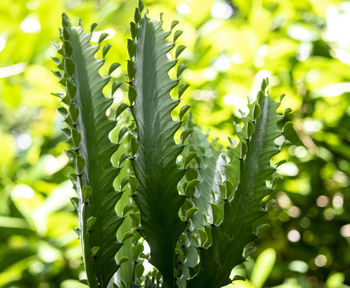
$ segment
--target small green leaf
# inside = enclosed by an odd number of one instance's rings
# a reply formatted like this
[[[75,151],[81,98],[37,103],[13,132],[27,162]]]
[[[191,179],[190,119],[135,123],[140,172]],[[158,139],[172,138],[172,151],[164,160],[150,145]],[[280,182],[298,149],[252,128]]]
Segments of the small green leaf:
[[[135,276],[139,278],[143,275],[144,270],[144,266],[140,263],[138,263],[135,268]]]
[[[201,228],[199,228],[198,231],[199,233],[201,246],[204,246],[205,242],[207,241],[208,237],[205,231],[206,230],[204,230]]]
[[[119,144],[124,135],[128,132],[128,128],[127,127],[123,127],[120,131],[118,135],[118,142]]]
[[[72,128],[71,132],[72,136],[72,140],[73,144],[75,147],[79,147],[81,140],[81,136],[78,131],[77,129],[73,128]]]
[[[195,186],[199,183],[200,183],[200,180],[196,179],[195,179],[191,180],[191,181],[187,183],[185,190],[185,194],[189,196],[190,197],[192,197],[194,194],[195,190]]]
[[[256,119],[260,116],[261,111],[260,110],[260,105],[257,103],[256,103],[253,108],[253,118]]]
[[[178,90],[178,98],[182,98],[181,97],[185,91],[189,86],[189,84],[185,83],[181,85],[180,86]]]
[[[178,30],[174,33],[173,42],[177,42],[176,41],[183,33],[183,31],[179,30]]]
[[[128,153],[124,153],[120,156],[118,164],[120,166],[125,160],[129,158],[129,154]]]
[[[173,22],[172,20],[170,31],[172,31],[179,23],[179,21],[175,20]]]
[[[135,23],[139,23],[139,22],[141,18],[141,13],[139,9],[137,8],[136,7],[134,15],[134,19]]]
[[[51,71],[60,81],[62,78],[62,74],[58,71]]]
[[[293,111],[292,110],[291,108],[286,108],[284,112],[283,113],[284,117],[285,116]]]
[[[131,251],[132,255],[135,260],[138,259],[139,255],[143,252],[144,248],[143,244],[141,243],[139,243],[132,247]]]
[[[139,148],[139,145],[135,137],[133,137],[130,140],[130,144],[132,156],[133,154],[134,156]]]
[[[266,203],[265,208],[266,211],[270,211],[275,204],[277,204],[277,203],[276,199],[272,199]]]
[[[213,223],[215,224],[219,224],[220,221],[222,217],[221,217],[222,215],[220,214],[222,214],[220,209],[218,205],[214,204],[211,204],[213,219]]]
[[[93,32],[98,25],[97,23],[93,23],[91,26],[90,31],[90,33],[94,33]]]
[[[110,49],[111,47],[111,45],[107,44],[103,47],[102,51],[102,55],[104,59]]]
[[[125,233],[122,238],[123,243],[124,242],[134,236],[134,232],[132,231],[128,231],[130,232]]]
[[[73,80],[68,80],[67,79],[66,84],[68,95],[71,99],[74,99],[74,97],[76,93],[77,89],[73,82],[71,81]]]
[[[188,220],[193,216],[196,211],[198,211],[198,208],[197,207],[193,207],[189,209],[186,211],[186,220]]]
[[[255,235],[259,237],[260,237],[263,232],[264,231],[270,227],[270,225],[265,223],[260,225],[256,228],[255,233]]]
[[[72,122],[76,122],[78,118],[79,114],[79,111],[76,105],[72,103],[71,102],[69,108],[69,112],[71,119],[74,121]]]
[[[176,60],[185,49],[186,47],[182,45],[181,45],[177,47],[175,54],[175,55]]]
[[[72,54],[72,50],[73,52],[72,48],[71,43],[70,45],[69,41],[64,41],[63,44],[63,50],[66,57],[70,57]]]
[[[60,63],[60,59],[59,59],[56,57],[51,57],[51,59],[56,63],[54,64],[59,65]]]
[[[240,157],[243,159],[247,152],[247,144],[245,142],[241,142]]]
[[[144,8],[144,5],[142,1],[140,0],[139,0],[139,4],[138,5],[140,12],[142,12]]]
[[[108,33],[102,33],[99,38],[98,42],[99,44],[109,36]]]
[[[69,200],[71,200],[71,202],[73,205],[76,211],[77,210],[78,210],[79,205],[79,201],[77,197],[73,197]]]
[[[64,118],[68,115],[68,111],[63,107],[59,107],[57,110]]]
[[[134,63],[130,60],[128,60],[127,65],[128,76],[131,81],[134,77],[136,72]]]
[[[85,166],[85,161],[82,157],[82,156],[78,154],[76,158],[76,170],[78,174],[82,173]]]
[[[123,112],[128,108],[130,107],[126,104],[124,103],[122,103],[117,107],[115,115],[115,118],[118,118],[122,112]]]
[[[177,73],[177,78],[179,78],[183,72],[188,66],[186,64],[182,63],[178,66]]]
[[[193,131],[192,129],[188,129],[184,131],[181,135],[181,143],[184,143],[187,138]]]
[[[282,94],[280,97],[279,102],[283,102],[282,101],[286,95],[287,94]]]
[[[246,130],[248,138],[251,137],[254,132],[255,128],[254,124],[252,122],[248,122],[247,125],[247,132]]]
[[[113,73],[119,66],[120,68],[120,63],[114,63],[110,66],[109,71],[109,75]]]
[[[66,128],[63,128],[62,131],[65,135],[66,136],[69,138],[70,138],[72,134],[70,129]]]
[[[246,249],[245,248],[244,257],[245,258],[246,258],[252,254],[252,253],[256,251],[256,247],[251,247]]]
[[[137,36],[137,27],[135,23],[134,22],[130,22],[130,29],[132,38],[135,39]]]
[[[136,49],[136,47],[133,40],[129,39],[127,41],[127,46],[129,57],[131,58],[135,55]]]
[[[140,222],[140,217],[136,214],[132,213],[134,214],[130,214],[131,220],[132,218],[133,226],[138,227]]]
[[[235,275],[232,281],[236,281],[241,280],[239,281],[244,281],[247,279],[244,277],[239,275]]]
[[[264,91],[267,87],[269,84],[269,79],[268,78],[264,78],[261,85],[261,90],[263,90]]]
[[[182,120],[183,117],[185,113],[189,110],[190,106],[188,105],[183,105],[185,106],[181,107],[179,115],[180,120]]]
[[[115,81],[117,82],[113,82],[112,87],[112,95],[114,95],[114,94],[119,87],[123,84],[121,81]]]
[[[130,261],[129,258],[128,258],[125,256],[124,256],[119,259],[119,263],[117,264],[121,265],[122,264]]]
[[[133,104],[137,96],[135,88],[132,86],[130,86],[129,89],[128,93],[128,97],[130,105],[134,105]]]
[[[123,189],[123,187],[129,183],[129,177],[124,177],[121,182],[120,185],[121,189]]]

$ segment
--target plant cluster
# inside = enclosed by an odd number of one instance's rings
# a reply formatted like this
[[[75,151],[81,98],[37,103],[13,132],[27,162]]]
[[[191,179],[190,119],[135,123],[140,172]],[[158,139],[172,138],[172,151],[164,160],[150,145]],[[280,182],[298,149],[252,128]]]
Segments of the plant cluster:
[[[264,221],[264,216],[272,205],[271,195],[276,177],[274,172],[279,163],[272,167],[269,160],[282,148],[274,141],[287,131],[283,116],[277,113],[280,102],[275,102],[267,92],[268,80],[264,80],[255,101],[248,104],[249,112],[234,124],[236,133],[230,139],[230,146],[225,148],[210,142],[193,121],[187,105],[177,108],[188,85],[180,78],[186,66],[178,60],[184,46],[175,47],[175,43],[182,31],[174,31],[178,21],[172,23],[170,31],[163,31],[161,19],[157,21],[149,19],[141,1],[130,24],[131,37],[126,44],[130,58],[127,63],[128,103],[115,104],[112,97],[105,97],[104,92],[118,63],[112,64],[106,77],[100,76],[99,71],[111,46],[106,44],[102,49],[102,59],[96,59],[96,54],[107,35],[102,33],[97,46],[90,45],[91,36],[96,24],[92,25],[90,33],[83,32],[83,25],[73,26],[66,15],[62,15],[61,44],[57,49],[61,59],[53,58],[60,70],[55,73],[66,90],[64,94],[56,93],[63,103],[59,110],[67,124],[63,131],[67,136],[70,147],[67,153],[74,171],[70,176],[77,195],[72,201],[79,219],[79,227],[76,231],[80,239],[88,286],[95,288],[111,285],[115,287],[186,287],[190,288],[207,287],[221,287],[232,282],[230,276],[232,268],[243,262],[254,249],[253,241],[267,225]],[[112,96],[123,82],[112,82]],[[146,261],[154,266],[150,271],[145,271]],[[176,79],[171,79],[168,74],[176,69]],[[179,116],[174,121],[173,110]],[[149,253],[144,247],[149,246]]]

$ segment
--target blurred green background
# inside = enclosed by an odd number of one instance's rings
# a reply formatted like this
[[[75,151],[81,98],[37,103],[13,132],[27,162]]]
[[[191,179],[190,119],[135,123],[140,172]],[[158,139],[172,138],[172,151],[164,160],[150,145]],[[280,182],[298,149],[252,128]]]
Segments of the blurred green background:
[[[257,250],[247,262],[235,269],[235,273],[245,277],[247,281],[236,281],[229,287],[320,287],[333,288],[350,287],[350,185],[350,2],[331,0],[145,0],[151,16],[157,18],[163,11],[165,27],[169,27],[172,20],[180,20],[179,28],[185,31],[178,42],[188,47],[183,54],[185,63],[190,67],[183,76],[190,85],[183,102],[191,105],[195,119],[211,137],[218,137],[224,145],[233,131],[233,122],[242,110],[246,110],[247,96],[254,98],[262,79],[269,76],[271,95],[277,98],[283,93],[287,94],[281,108],[291,107],[293,121],[300,141],[284,150],[279,157],[288,160],[279,169],[282,180],[275,191],[277,202],[269,215],[271,226],[257,243]],[[50,70],[56,69],[50,58],[56,54],[53,43],[58,40],[61,12],[66,11],[75,22],[81,17],[87,30],[93,22],[99,23],[92,40],[97,41],[101,31],[109,33],[107,43],[113,45],[106,62],[119,61],[122,65],[112,76],[125,80],[127,54],[126,40],[129,36],[129,26],[137,0],[1,0],[0,7],[0,287],[58,287],[62,288],[81,287],[78,281],[83,272],[79,242],[73,230],[78,224],[68,197],[74,195],[67,174],[64,138],[61,132],[62,120],[56,112],[58,100],[49,93],[62,90]],[[126,85],[115,96],[118,102],[126,97]]]

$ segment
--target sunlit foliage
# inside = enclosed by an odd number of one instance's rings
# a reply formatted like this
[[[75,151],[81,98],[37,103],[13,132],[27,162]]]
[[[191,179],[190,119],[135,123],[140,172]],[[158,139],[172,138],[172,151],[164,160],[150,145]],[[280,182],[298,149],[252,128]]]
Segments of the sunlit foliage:
[[[350,112],[349,108],[350,74],[349,2],[333,0],[242,0],[224,1],[204,0],[146,1],[151,17],[156,18],[163,12],[164,27],[169,27],[173,19],[181,20],[178,28],[185,31],[178,43],[188,47],[182,54],[188,67],[183,76],[190,85],[183,102],[192,106],[195,120],[210,130],[210,137],[218,137],[221,144],[228,145],[227,136],[232,134],[232,122],[239,114],[239,109],[246,110],[247,96],[254,97],[263,77],[269,77],[274,97],[286,92],[282,108],[289,107],[293,109],[292,117],[301,142],[283,152],[280,157],[289,160],[279,169],[285,183],[275,191],[277,201],[270,215],[271,227],[248,262],[240,268],[238,273],[249,280],[235,282],[238,287],[256,287],[281,285],[285,282],[294,287],[316,287],[324,282],[327,287],[345,287],[350,284],[350,253],[348,248],[350,236],[350,193],[349,188],[350,162]],[[74,195],[70,184],[66,179],[68,160],[63,151],[68,147],[62,143],[61,119],[56,110],[58,102],[49,92],[60,90],[51,71],[55,65],[49,58],[55,55],[53,42],[58,40],[61,13],[65,10],[73,19],[82,18],[85,25],[99,22],[93,41],[97,42],[101,31],[109,33],[107,43],[114,44],[106,63],[111,65],[110,58],[123,64],[112,74],[116,79],[125,80],[127,52],[125,42],[129,34],[129,22],[137,1],[125,0],[68,1],[6,0],[0,3],[0,251],[0,287],[79,287],[76,281],[83,274],[79,243],[73,230],[78,225],[69,198]],[[267,266],[252,264],[258,256],[267,258],[271,264]],[[118,100],[127,97],[127,87],[122,86],[115,96]]]

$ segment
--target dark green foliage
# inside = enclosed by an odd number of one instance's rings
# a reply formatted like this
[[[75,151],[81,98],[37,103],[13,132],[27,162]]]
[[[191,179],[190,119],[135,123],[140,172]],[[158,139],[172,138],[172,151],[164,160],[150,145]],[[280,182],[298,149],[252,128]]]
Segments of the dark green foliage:
[[[168,287],[175,287],[174,268],[175,259],[174,254],[176,243],[181,233],[185,229],[186,223],[180,220],[178,214],[180,208],[185,200],[185,197],[178,194],[177,187],[178,183],[185,173],[176,166],[176,159],[182,151],[183,147],[174,143],[174,135],[180,126],[180,122],[174,122],[169,114],[180,102],[170,98],[169,92],[177,84],[177,80],[169,79],[168,72],[177,62],[167,60],[166,54],[173,46],[164,40],[170,34],[162,30],[162,21],[152,21],[145,14],[140,20],[137,31],[135,63],[136,71],[133,86],[136,92],[137,96],[132,110],[137,126],[139,148],[134,157],[133,166],[139,185],[135,195],[135,200],[141,212],[141,227],[140,232],[149,244],[151,251],[151,263],[160,270]]]
[[[62,18],[63,28],[61,32],[62,47],[58,52],[64,57],[58,66],[63,72],[60,82],[66,87],[66,95],[62,95],[62,101],[67,108],[60,108],[64,115],[68,127],[67,134],[70,135],[69,142],[72,148],[66,152],[75,170],[70,176],[77,194],[77,198],[73,198],[72,201],[77,211],[79,220],[79,228],[77,232],[81,241],[84,262],[90,287],[107,287],[109,281],[118,268],[114,258],[116,253],[122,244],[116,240],[116,231],[124,219],[116,215],[115,206],[122,193],[115,191],[113,187],[113,181],[120,171],[120,167],[113,167],[110,159],[119,146],[111,143],[108,137],[109,132],[114,128],[116,123],[106,118],[106,111],[113,99],[104,97],[102,90],[110,78],[102,78],[98,72],[105,60],[96,60],[94,56],[100,46],[90,46],[91,34],[84,33],[82,26],[72,26],[68,17],[64,14]]]
[[[106,35],[101,35],[97,46],[90,46],[91,34],[84,34],[82,26],[75,27],[71,25],[67,16],[63,14],[62,46],[59,52],[63,57],[62,61],[56,60],[61,72],[55,73],[66,88],[67,95],[59,95],[65,105],[59,109],[68,125],[64,130],[72,147],[67,153],[76,172],[71,176],[78,197],[71,200],[78,212],[79,222],[78,234],[82,245],[84,262],[90,287],[106,287],[114,274],[111,284],[115,287],[197,287],[220,287],[231,282],[229,277],[232,269],[244,260],[242,253],[247,244],[254,240],[261,227],[254,224],[266,214],[261,202],[271,191],[275,168],[270,167],[270,159],[279,151],[274,142],[283,132],[277,127],[283,118],[276,111],[279,105],[266,94],[267,80],[264,80],[256,101],[249,104],[249,114],[241,119],[236,132],[237,146],[231,138],[231,146],[225,150],[210,141],[186,114],[190,107],[186,105],[179,109],[180,122],[173,120],[171,113],[180,104],[180,98],[188,86],[177,79],[170,79],[169,72],[176,64],[184,46],[179,46],[175,52],[175,60],[169,60],[168,55],[175,45],[166,41],[178,21],[173,22],[170,33],[162,30],[162,21],[155,21],[142,14],[143,5],[141,1],[131,24],[131,37],[126,44],[130,58],[127,62],[128,92],[129,105],[123,103],[116,107],[114,116],[118,123],[107,119],[106,112],[113,100],[104,97],[102,90],[110,78],[102,78],[98,72],[105,60],[96,60],[94,56]],[[144,273],[144,258],[156,267],[149,274]],[[180,78],[187,66],[182,62],[177,66],[176,77]],[[171,90],[178,86],[178,100],[170,97]],[[120,81],[112,84],[112,94],[122,85]],[[142,236],[150,248],[150,254],[145,254]],[[108,71],[110,75],[120,65],[114,62]],[[174,43],[183,31],[175,31],[172,37]],[[108,44],[101,52],[104,58],[110,48]],[[174,138],[180,128],[182,132],[177,144]],[[125,109],[131,112],[134,122],[124,114]],[[288,123],[288,135],[294,135],[292,128]],[[109,140],[109,132],[116,127],[110,135],[115,144]],[[132,161],[131,170],[126,160]]]
[[[263,89],[258,95],[258,103],[250,105],[250,112],[241,131],[238,135],[241,141],[239,146],[228,152],[230,159],[226,166],[225,195],[219,200],[223,202],[224,212],[222,223],[216,225],[215,219],[211,228],[212,238],[212,243],[209,248],[200,250],[200,271],[189,283],[188,287],[220,287],[230,283],[229,275],[233,267],[243,262],[242,252],[245,246],[255,238],[252,228],[253,223],[265,214],[261,204],[262,199],[269,194],[271,188],[267,188],[266,181],[272,180],[272,175],[275,169],[270,166],[270,159],[280,151],[274,144],[274,140],[282,134],[277,125],[281,118],[276,112],[279,103],[274,102],[270,96],[265,96],[265,80]],[[253,123],[255,128],[252,134],[248,129],[249,123]],[[257,105],[261,112],[254,115]],[[242,148],[246,145],[246,149]]]

